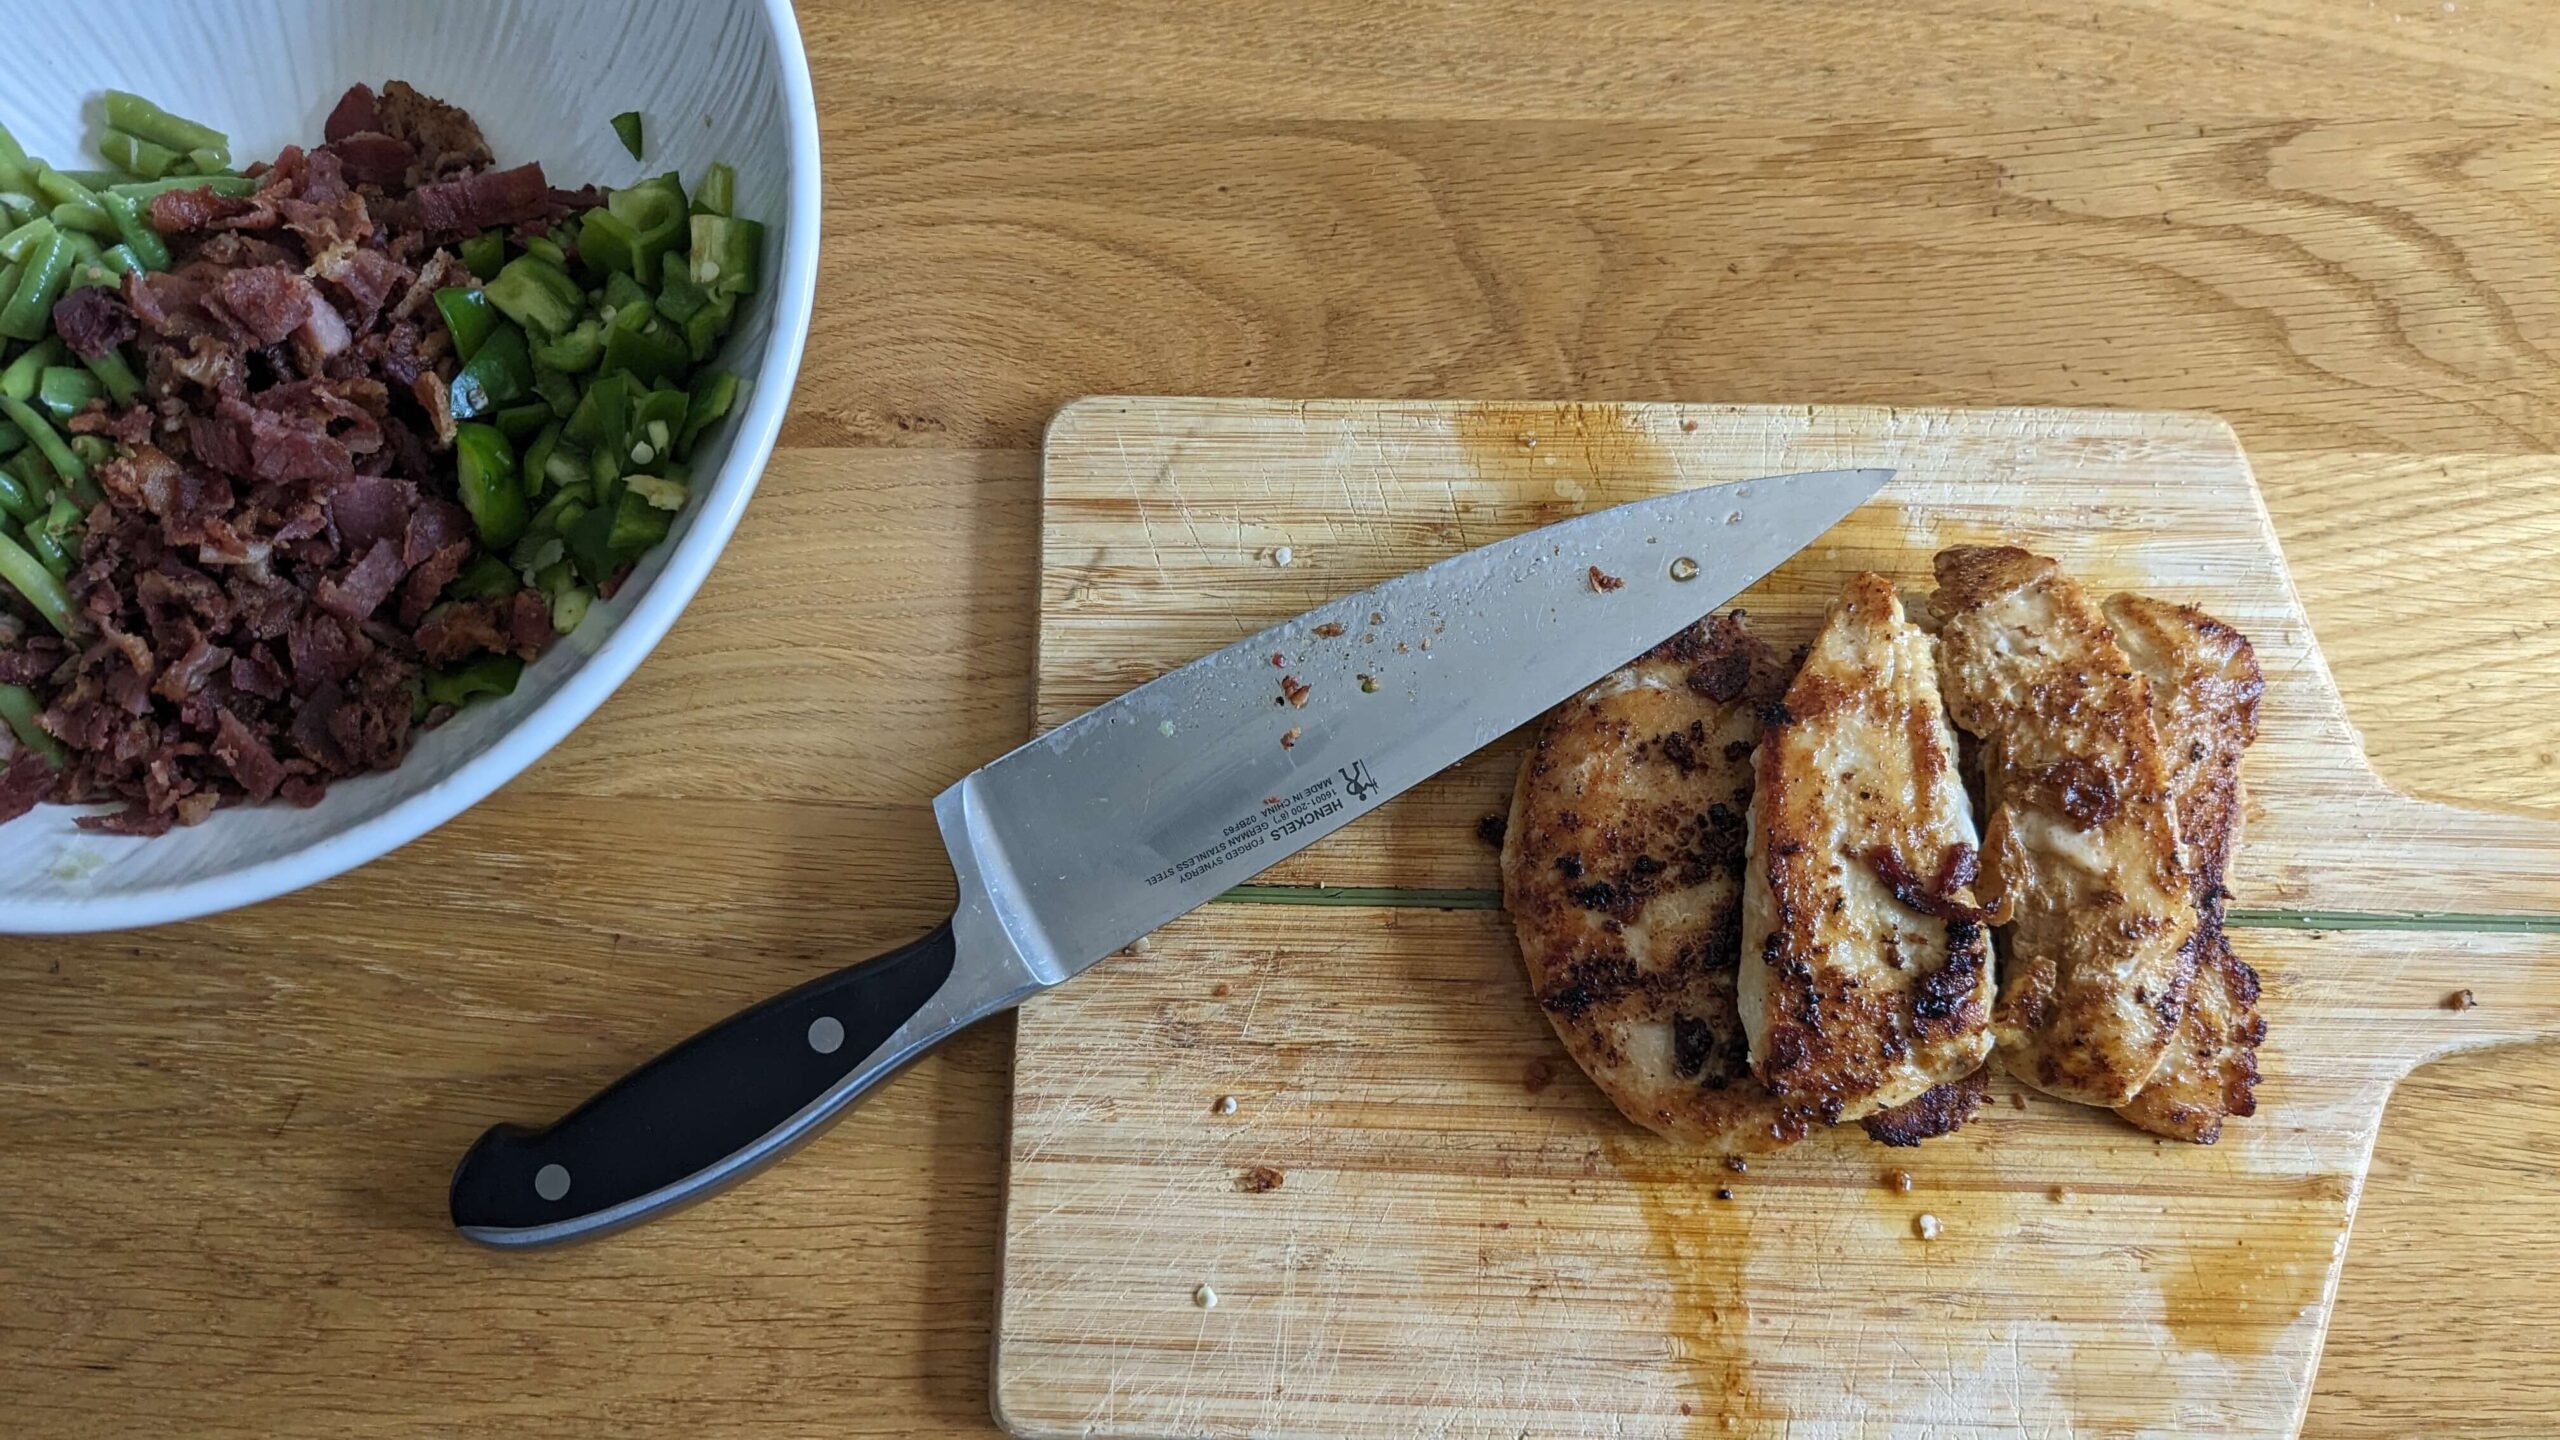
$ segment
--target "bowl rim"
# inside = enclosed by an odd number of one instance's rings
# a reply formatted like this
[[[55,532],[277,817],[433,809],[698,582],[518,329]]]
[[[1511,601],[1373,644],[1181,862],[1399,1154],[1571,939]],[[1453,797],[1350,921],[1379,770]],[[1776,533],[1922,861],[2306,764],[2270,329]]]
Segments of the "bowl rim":
[[[794,389],[813,313],[822,206],[818,122],[806,51],[791,0],[761,0],[780,70],[787,140],[784,248],[770,338],[728,457],[688,531],[614,632],[555,693],[452,773],[365,820],[286,855],[216,876],[112,895],[12,901],[0,916],[0,934],[67,934],[120,930],[192,919],[269,900],[336,876],[388,854],[447,822],[529,768],[602,704],[665,636],[722,554],[773,453]]]

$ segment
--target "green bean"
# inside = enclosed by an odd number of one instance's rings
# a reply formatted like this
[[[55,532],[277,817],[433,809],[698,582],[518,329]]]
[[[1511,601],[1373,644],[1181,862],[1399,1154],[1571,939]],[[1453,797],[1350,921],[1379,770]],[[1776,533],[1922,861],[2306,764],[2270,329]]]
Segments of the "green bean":
[[[63,176],[92,191],[109,184],[124,183],[133,177],[120,170],[96,169],[72,169],[57,172]]]
[[[71,366],[55,366],[44,369],[40,379],[36,403],[42,411],[58,421],[66,421],[100,396],[102,388],[99,380],[85,369]]]
[[[0,721],[4,721],[20,743],[42,755],[58,770],[67,767],[68,755],[60,741],[42,727],[39,717],[42,708],[31,690],[16,684],[0,684]]]
[[[123,245],[145,270],[166,270],[172,262],[172,256],[165,243],[142,212],[143,203],[132,196],[118,191],[109,191],[101,200],[115,223]]]
[[[59,533],[37,526],[30,526],[23,534],[26,548],[56,581],[67,581],[76,559]]]
[[[58,232],[25,261],[25,270],[13,295],[0,308],[0,335],[31,342],[46,334],[53,305],[67,285],[76,251],[69,237]]]
[[[111,348],[96,357],[83,357],[82,362],[118,405],[132,405],[139,399],[141,383],[119,349]]]
[[[11,424],[0,422],[0,459],[4,459],[21,451],[28,443],[24,434]]]
[[[0,126],[0,189],[16,191],[30,191],[33,187],[33,179],[29,160],[23,149],[4,126]]]
[[[81,504],[94,504],[99,497],[85,464],[39,412],[22,400],[0,394],[0,418],[5,418],[26,434],[54,472]]]
[[[0,580],[16,590],[64,637],[73,636],[75,629],[75,615],[70,596],[60,580],[33,554],[0,529]]]
[[[23,352],[0,373],[0,396],[20,401],[31,400],[35,394],[44,368],[62,363],[67,352],[59,337],[49,335]]]
[[[55,206],[46,215],[58,229],[86,234],[111,240],[120,238],[111,216],[101,207],[66,202]]]
[[[23,267],[16,261],[0,260],[0,301],[14,294],[17,284],[22,275]]]
[[[112,274],[118,277],[146,269],[140,259],[128,245],[120,243],[104,247],[98,262]]]
[[[86,186],[70,176],[39,163],[35,175],[38,193],[54,203],[52,214],[56,226],[73,225],[97,234],[102,226],[112,232],[112,221],[101,206],[97,195]],[[76,218],[65,220],[66,209]]]
[[[228,151],[228,136],[206,125],[171,114],[147,99],[129,92],[110,89],[105,92],[104,106],[107,123],[113,129],[180,151],[212,147]]]
[[[13,473],[0,467],[0,515],[26,524],[44,511],[27,485]]]
[[[30,190],[25,192],[0,189],[0,229],[13,229],[39,217],[46,216],[49,208]]]
[[[39,216],[0,236],[0,258],[13,262],[23,262],[54,235],[57,229],[48,217]]]
[[[122,131],[110,130],[98,145],[100,153],[129,176],[156,179],[166,177],[183,157],[180,152]],[[102,183],[121,183],[125,176],[120,176]]]
[[[198,189],[210,189],[221,195],[239,197],[255,193],[259,182],[249,177],[225,174],[204,176],[173,176],[157,180],[137,181],[107,187],[106,194],[123,194],[144,202],[161,193]]]
[[[86,467],[93,472],[113,458],[116,448],[113,442],[101,435],[84,433],[71,436],[69,443],[73,451]]]

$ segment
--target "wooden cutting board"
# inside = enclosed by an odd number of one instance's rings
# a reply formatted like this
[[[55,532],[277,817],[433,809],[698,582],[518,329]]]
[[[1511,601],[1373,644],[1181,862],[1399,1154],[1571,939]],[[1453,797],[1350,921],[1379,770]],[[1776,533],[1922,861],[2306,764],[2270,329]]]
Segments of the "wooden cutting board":
[[[2266,981],[2262,1109],[2208,1149],[2152,1140],[2111,1117],[1998,1085],[1994,1104],[1957,1136],[1893,1152],[1849,1126],[1748,1165],[1682,1153],[1625,1123],[1569,1063],[1527,992],[1478,820],[1506,809],[1517,735],[1026,1008],[1019,1025],[995,1391],[999,1417],[1021,1435],[1499,1436],[2291,1434],[2300,1422],[2377,1122],[2396,1079],[2432,1055],[2560,1033],[2560,826],[2406,799],[2370,772],[2292,588],[2245,459],[2227,427],[2206,415],[2086,411],[1095,398],[1062,411],[1047,438],[1038,716],[1049,726],[1183,661],[1321,601],[1521,529],[1667,489],[1819,467],[1896,466],[1881,496],[1740,600],[1782,648],[1805,637],[1846,574],[1871,567],[1924,589],[1936,547],[1996,537],[2054,554],[2098,592],[2129,587],[2204,605],[2253,639],[2268,683],[2234,910],[2235,945]],[[1390,617],[1377,633],[1381,672],[1428,666],[1429,617]]]

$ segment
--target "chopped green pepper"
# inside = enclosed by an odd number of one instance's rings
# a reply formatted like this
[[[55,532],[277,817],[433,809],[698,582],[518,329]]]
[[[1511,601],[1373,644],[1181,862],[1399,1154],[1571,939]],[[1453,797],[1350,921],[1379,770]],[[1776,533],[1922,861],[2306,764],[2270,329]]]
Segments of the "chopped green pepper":
[[[709,359],[730,327],[734,314],[736,297],[731,295],[717,295],[683,325],[690,358],[698,363]]]
[[[602,318],[609,324],[641,324],[654,311],[649,291],[633,276],[616,271],[608,277],[602,291]],[[640,312],[635,319],[631,313],[636,310]]]
[[[522,453],[520,468],[520,486],[529,500],[538,499],[549,482],[549,462],[557,450],[561,435],[562,425],[551,417],[547,405],[542,412],[545,423]]]
[[[726,162],[713,162],[706,170],[693,195],[691,209],[694,214],[731,215],[734,210],[735,172]]]
[[[611,451],[628,444],[626,437],[634,386],[628,374],[612,373],[599,377],[586,391],[564,427],[567,438],[594,449]]]
[[[603,352],[603,328],[597,319],[590,316],[564,332],[548,338],[537,337],[532,348],[532,359],[538,371],[545,368],[568,374],[583,372],[596,364]]]
[[[538,434],[544,427],[554,422],[549,406],[537,399],[534,403],[517,405],[500,410],[492,417],[497,427],[513,443],[522,444]]]
[[[97,379],[85,369],[68,366],[52,366],[42,370],[35,402],[51,417],[57,420],[67,420],[101,395],[102,389]]]
[[[429,705],[459,707],[480,696],[505,696],[511,694],[521,678],[524,662],[512,654],[485,654],[453,667],[427,673],[422,679],[422,693]]]
[[[682,333],[653,316],[637,326],[613,325],[606,330],[601,366],[604,374],[626,372],[641,380],[654,382],[683,369],[690,362],[690,350]]]
[[[438,289],[434,295],[434,302],[452,337],[460,360],[470,362],[498,324],[496,311],[483,291],[471,287],[449,286]]]
[[[450,411],[456,419],[475,418],[530,394],[534,377],[523,332],[512,326],[499,325],[493,331],[455,377],[450,386]]]
[[[528,511],[516,471],[515,453],[503,433],[491,426],[476,424],[456,425],[454,445],[457,459],[457,488],[465,509],[471,514],[483,545],[496,550],[511,544],[524,532]]]
[[[502,558],[483,551],[448,585],[444,593],[451,598],[465,600],[502,598],[521,588],[515,571]]]
[[[626,111],[612,117],[611,124],[616,134],[634,160],[640,159],[643,152],[643,121],[639,111]]]
[[[535,369],[535,392],[545,400],[555,416],[565,419],[574,411],[580,399],[580,391],[575,377],[561,370],[543,365],[537,353]]]
[[[583,586],[572,585],[562,588],[552,600],[552,621],[555,632],[565,635],[576,630],[589,611],[595,598],[594,592]]]
[[[467,270],[476,278],[485,283],[495,278],[505,262],[505,238],[502,232],[492,229],[466,239],[459,245],[459,255]]]
[[[605,207],[599,206],[586,211],[579,221],[578,251],[585,264],[599,271],[630,271],[635,265],[635,253],[640,241],[639,231]]]
[[[757,288],[759,251],[761,247],[763,227],[758,222],[719,215],[698,215],[691,217],[691,260],[694,280],[714,295],[751,293]]]
[[[703,430],[725,416],[734,405],[740,383],[735,375],[722,370],[708,369],[699,372],[692,378],[686,415],[676,448],[679,457],[689,457]]]
[[[538,256],[529,254],[509,261],[482,290],[488,302],[515,322],[539,334],[559,335],[573,328],[584,298],[576,283],[563,269]]]

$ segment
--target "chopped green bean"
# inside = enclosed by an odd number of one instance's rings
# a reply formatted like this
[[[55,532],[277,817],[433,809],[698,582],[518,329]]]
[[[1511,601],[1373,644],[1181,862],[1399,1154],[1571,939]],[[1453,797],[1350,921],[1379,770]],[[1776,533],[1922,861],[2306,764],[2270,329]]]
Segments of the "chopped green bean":
[[[180,152],[120,130],[110,130],[97,146],[102,155],[126,174],[102,183],[121,183],[127,177],[157,179],[170,175],[183,157]]]
[[[30,487],[12,471],[0,466],[0,515],[22,523],[32,520],[42,513],[43,509]]]
[[[33,554],[4,532],[0,530],[0,580],[18,592],[64,637],[72,636],[76,628],[75,614],[70,596],[60,580]]]
[[[144,97],[111,88],[105,92],[104,106],[107,123],[113,129],[180,151],[214,148],[228,153],[228,136],[208,126],[174,115]]]
[[[627,111],[613,116],[610,123],[616,134],[634,160],[641,159],[643,151],[643,120],[639,111]]]
[[[234,175],[210,175],[206,176],[174,176],[158,180],[129,182],[108,187],[106,193],[127,195],[146,202],[158,194],[206,188],[224,196],[239,197],[255,193],[259,182],[252,178]]]
[[[23,535],[26,548],[56,581],[67,581],[77,558],[60,533],[37,526],[28,528]]]
[[[38,163],[35,174],[38,191],[42,197],[53,202],[52,217],[57,226],[71,226],[96,233],[97,226],[112,230],[112,221],[102,207],[96,194],[74,177]]]
[[[84,504],[94,503],[98,497],[87,467],[41,414],[22,400],[0,393],[0,415],[25,433],[37,451],[77,499]]]
[[[12,424],[0,421],[0,460],[21,451],[28,443],[24,434]]]
[[[0,373],[0,396],[26,402],[34,397],[44,368],[63,363],[67,355],[66,348],[58,336],[48,336],[23,352]]]
[[[69,237],[56,230],[25,262],[25,269],[12,296],[0,306],[0,335],[33,342],[47,332],[53,305],[68,284],[76,250]]]
[[[0,236],[0,258],[13,262],[24,262],[57,232],[57,228],[48,217],[40,215]]]
[[[58,172],[63,176],[92,191],[109,184],[125,183],[132,178],[130,174],[121,170],[93,169],[71,169]]]
[[[102,203],[114,221],[123,246],[133,255],[144,269],[153,271],[166,270],[172,262],[171,252],[143,212],[144,202],[129,194],[111,190],[102,196]]]
[[[109,271],[119,277],[144,270],[142,262],[129,245],[119,243],[103,248],[99,262]]]
[[[142,385],[119,349],[111,348],[96,357],[84,357],[82,362],[118,405],[133,405],[140,397]]]
[[[103,393],[99,381],[85,369],[68,366],[52,366],[42,372],[35,402],[54,420],[63,421],[82,410]]]
[[[0,126],[0,188],[22,190],[31,188],[33,183],[29,170],[29,159],[21,146],[4,126]]]
[[[59,739],[43,728],[40,718],[42,708],[33,692],[21,684],[0,684],[0,721],[4,721],[19,743],[43,755],[55,769],[60,770],[68,764],[68,754]]]
[[[114,456],[115,445],[104,436],[84,433],[70,436],[70,447],[83,464],[93,472]]]
[[[207,176],[228,172],[231,158],[227,147],[201,147],[187,152],[186,163],[191,166],[194,173]]]

